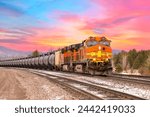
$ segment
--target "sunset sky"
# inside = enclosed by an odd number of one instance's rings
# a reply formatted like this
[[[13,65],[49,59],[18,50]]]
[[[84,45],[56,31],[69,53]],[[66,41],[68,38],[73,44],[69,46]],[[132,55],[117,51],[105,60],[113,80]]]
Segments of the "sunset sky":
[[[23,51],[32,51],[36,49],[40,51],[47,51],[53,49],[55,49],[76,43],[81,42],[90,36],[105,36],[112,41],[112,48],[120,50],[129,50],[134,48],[138,50],[145,49],[150,49],[150,0],[0,0],[0,46]]]

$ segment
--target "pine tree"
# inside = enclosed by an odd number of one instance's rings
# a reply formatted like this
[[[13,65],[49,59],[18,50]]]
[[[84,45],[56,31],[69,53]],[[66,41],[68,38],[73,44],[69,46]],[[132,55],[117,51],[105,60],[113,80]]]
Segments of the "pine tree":
[[[39,56],[39,52],[40,51],[36,50],[32,52],[32,57],[36,57]]]
[[[138,55],[136,50],[134,48],[132,51],[131,49],[128,53],[128,55],[127,59],[129,63],[131,69],[133,69],[133,65],[135,60]]]

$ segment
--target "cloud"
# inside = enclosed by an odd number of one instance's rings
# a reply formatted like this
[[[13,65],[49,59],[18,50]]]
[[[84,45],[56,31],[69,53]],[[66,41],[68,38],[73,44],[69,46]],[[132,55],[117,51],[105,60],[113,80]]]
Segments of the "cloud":
[[[23,44],[28,43],[26,41],[19,39],[0,39],[0,43],[4,43],[15,44]]]
[[[20,40],[21,39],[26,40],[27,37],[33,36],[36,34],[28,30],[23,30],[25,29],[21,30],[23,29],[7,29],[3,30],[5,29],[2,30],[1,28],[0,33],[0,39],[16,39]],[[16,41],[18,40],[14,41],[14,42],[18,43]]]
[[[112,22],[113,24],[122,23],[126,22],[135,18],[137,17],[135,16],[126,16],[128,17],[124,17],[116,19]]]
[[[7,15],[16,17],[24,14],[24,11],[20,8],[14,6],[10,4],[4,2],[0,2],[0,13],[5,14]]]

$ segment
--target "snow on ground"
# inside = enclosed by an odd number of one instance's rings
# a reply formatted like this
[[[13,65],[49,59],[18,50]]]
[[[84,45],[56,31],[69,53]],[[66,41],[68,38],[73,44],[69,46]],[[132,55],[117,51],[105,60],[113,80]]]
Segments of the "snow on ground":
[[[121,72],[121,74],[130,75],[141,75],[141,72],[140,74],[138,70],[132,70],[134,71],[128,70],[126,71]]]

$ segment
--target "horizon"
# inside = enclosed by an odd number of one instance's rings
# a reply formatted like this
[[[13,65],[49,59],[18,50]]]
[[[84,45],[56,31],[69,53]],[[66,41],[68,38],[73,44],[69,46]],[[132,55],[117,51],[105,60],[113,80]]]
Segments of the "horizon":
[[[150,50],[149,42],[150,44],[150,38],[149,34],[150,30],[150,23],[148,23],[150,19],[150,1],[144,0],[143,1],[137,0],[120,0],[116,2],[113,0],[105,1],[107,0],[69,0],[71,1],[64,0],[60,1],[56,0],[21,0],[23,1],[16,0],[12,1],[6,0],[4,1],[0,1],[0,46],[11,49],[24,52],[37,50],[41,52],[46,52],[49,50],[55,50],[62,47],[81,42],[90,36],[104,36],[112,41],[111,46],[113,50],[123,50],[128,51],[133,49],[140,50]]]
[[[32,52],[36,51],[36,48],[35,50],[27,51],[23,52],[23,51],[13,49],[4,47],[2,46],[0,46],[0,59],[2,58],[9,57],[20,57],[25,56],[23,57],[31,56]],[[133,49],[127,50],[112,49],[112,53],[113,55],[123,52],[121,51],[128,52],[132,50],[136,50],[137,52],[144,51],[150,51],[150,49],[142,50],[144,49],[138,50],[134,48]],[[38,51],[40,55],[48,53],[48,52],[57,51],[58,49],[54,50],[49,50],[45,52],[37,50]],[[2,48],[4,51],[5,52],[10,53],[10,55],[8,54],[4,54],[1,50]]]

